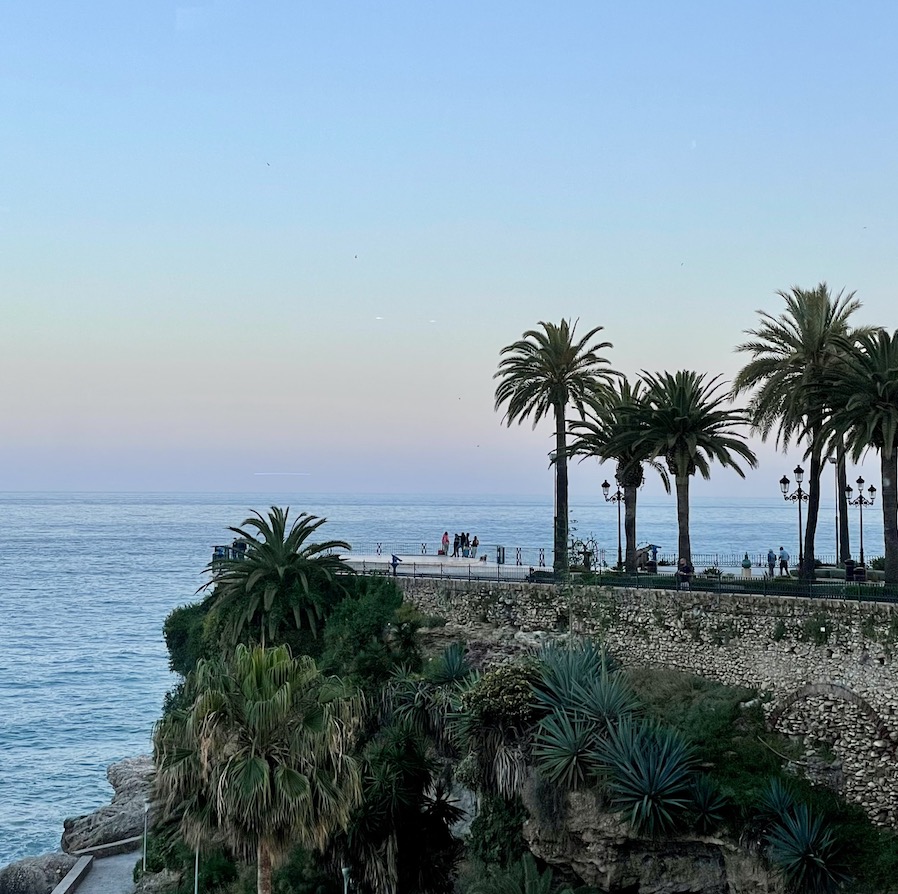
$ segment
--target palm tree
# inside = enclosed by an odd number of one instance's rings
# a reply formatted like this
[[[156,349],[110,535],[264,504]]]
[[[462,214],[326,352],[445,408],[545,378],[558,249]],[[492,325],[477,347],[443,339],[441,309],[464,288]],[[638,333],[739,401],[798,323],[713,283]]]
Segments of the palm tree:
[[[630,411],[641,406],[645,396],[643,382],[630,383],[623,375],[616,384],[610,387],[604,399],[593,402],[583,419],[572,424],[571,430],[577,439],[570,446],[570,455],[591,456],[601,461],[616,460],[615,478],[624,494],[625,567],[628,572],[636,573],[636,509],[638,488],[644,483],[644,464],[649,463],[659,474],[666,490],[670,491],[669,479],[663,466],[643,451],[634,450],[634,438],[627,438],[625,442],[617,441],[617,450],[609,452],[608,446],[614,436],[628,427],[639,426],[639,417]]]
[[[739,372],[733,382],[734,396],[754,389],[749,408],[753,428],[766,440],[775,429],[777,446],[785,450],[793,440],[800,441],[806,431],[809,445],[808,505],[801,575],[808,578],[813,577],[815,536],[820,500],[820,477],[823,463],[820,442],[816,439],[826,411],[827,397],[819,386],[827,371],[850,342],[852,335],[861,335],[869,329],[850,330],[848,320],[861,305],[852,293],[833,296],[825,282],[821,282],[814,290],[805,290],[798,287],[776,293],[786,301],[786,310],[777,317],[758,310],[761,321],[757,328],[745,331],[752,339],[735,349],[750,354],[752,358]]]
[[[494,376],[500,380],[495,393],[495,410],[507,404],[504,420],[508,425],[532,417],[534,427],[543,417],[553,414],[555,424],[555,445],[554,456],[555,474],[554,568],[557,573],[566,573],[568,566],[568,527],[567,408],[573,404],[582,414],[587,401],[603,391],[615,373],[603,367],[609,362],[597,352],[613,347],[609,342],[590,343],[603,326],[592,328],[581,340],[575,340],[576,324],[562,318],[560,324],[539,322],[540,329],[524,331],[521,339],[503,348],[498,369]]]
[[[285,622],[291,618],[298,630],[306,623],[314,633],[326,607],[326,589],[335,585],[337,574],[351,572],[350,568],[334,550],[350,550],[349,544],[341,540],[309,542],[310,538],[327,520],[302,512],[288,528],[290,508],[271,507],[267,519],[257,512],[242,522],[242,527],[228,528],[247,544],[244,557],[213,561],[206,569],[213,572],[214,598],[213,609],[223,625],[225,639],[232,644],[238,641],[244,628],[259,629],[263,645],[267,636],[272,640]]]
[[[882,505],[885,555],[885,579],[887,583],[898,583],[898,330],[890,334],[883,329],[873,333],[865,332],[858,337],[856,347],[842,355],[838,364],[830,370],[823,386],[831,409],[822,426],[822,437],[838,444],[844,443],[856,463],[871,446],[879,452],[882,483]]]
[[[189,840],[197,842],[203,829],[210,831],[233,851],[257,858],[257,894],[270,894],[272,865],[297,844],[322,851],[332,833],[346,826],[360,797],[360,771],[350,753],[360,709],[359,699],[347,695],[340,681],[324,679],[309,656],[293,659],[287,647],[249,649],[239,644],[229,660],[202,660],[185,684],[193,700],[186,709],[168,714],[157,727],[154,737],[158,789],[170,812],[180,816],[182,829]]]
[[[710,478],[710,462],[716,460],[721,466],[731,468],[744,478],[744,473],[734,457],[739,457],[754,469],[758,461],[739,429],[749,422],[744,410],[724,408],[727,398],[717,375],[706,382],[706,375],[684,370],[674,373],[642,374],[647,389],[644,402],[628,411],[634,418],[632,422],[613,434],[605,448],[608,453],[631,449],[638,453],[663,459],[675,482],[678,524],[678,555],[692,563],[689,521],[689,480],[698,470],[706,480]]]

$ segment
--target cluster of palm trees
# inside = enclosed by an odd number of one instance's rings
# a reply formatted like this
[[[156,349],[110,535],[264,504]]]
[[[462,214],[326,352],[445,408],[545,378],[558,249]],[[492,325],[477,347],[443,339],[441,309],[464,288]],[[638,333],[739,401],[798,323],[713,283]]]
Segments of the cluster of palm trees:
[[[746,440],[749,430],[765,440],[774,436],[778,447],[800,446],[809,462],[807,515],[801,576],[813,578],[815,535],[820,502],[820,478],[825,458],[832,453],[839,463],[841,492],[844,500],[846,457],[858,462],[869,449],[880,455],[886,583],[898,583],[898,334],[879,327],[851,327],[850,318],[860,306],[853,293],[833,295],[824,282],[809,290],[796,287],[779,293],[786,306],[777,316],[759,310],[760,323],[736,349],[750,357],[728,388],[718,377],[687,370],[642,374],[635,382],[611,368],[601,352],[613,346],[595,340],[602,327],[595,327],[577,340],[575,322],[543,323],[501,350],[494,404],[508,425],[530,419],[534,424],[551,415],[555,426],[556,511],[554,529],[555,571],[563,575],[568,569],[568,458],[592,456],[616,464],[615,478],[625,494],[626,570],[636,571],[636,498],[647,465],[658,471],[667,490],[672,478],[677,498],[678,554],[691,562],[689,527],[689,482],[696,472],[709,479],[712,461],[744,475],[743,464],[754,469],[758,460]],[[847,526],[841,551],[847,559]],[[733,406],[740,397],[747,397],[746,407]]]

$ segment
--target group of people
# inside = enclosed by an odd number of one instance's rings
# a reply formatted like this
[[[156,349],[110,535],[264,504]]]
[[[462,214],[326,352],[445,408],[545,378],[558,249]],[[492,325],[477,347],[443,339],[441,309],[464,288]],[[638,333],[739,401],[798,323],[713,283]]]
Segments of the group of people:
[[[779,570],[780,576],[789,576],[789,568],[790,554],[781,545],[778,556],[771,547],[767,555],[767,563],[769,571],[769,577],[773,577],[777,561],[779,562]]]
[[[476,558],[479,545],[479,541],[476,535],[472,539],[469,533],[456,533],[452,542],[452,548],[450,554],[450,538],[447,530],[443,535],[441,543],[442,544],[441,555],[446,556],[468,558]]]

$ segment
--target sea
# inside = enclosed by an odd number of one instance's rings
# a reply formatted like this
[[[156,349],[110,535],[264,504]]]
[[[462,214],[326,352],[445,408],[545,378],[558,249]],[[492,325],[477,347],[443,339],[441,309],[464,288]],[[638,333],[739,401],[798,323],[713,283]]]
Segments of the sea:
[[[551,550],[553,497],[310,494],[0,493],[0,513],[6,528],[0,536],[0,864],[58,849],[64,818],[91,812],[112,796],[104,774],[111,761],[150,752],[152,731],[166,692],[176,681],[168,666],[161,625],[173,608],[197,600],[213,545],[231,543],[230,526],[238,526],[253,511],[278,505],[328,518],[321,538],[347,540],[357,552],[422,550],[435,554],[443,530],[475,533],[491,557],[497,547]],[[757,555],[782,545],[797,556],[797,508],[778,499],[737,500],[701,496],[691,503],[691,529],[694,554]],[[613,563],[617,547],[617,512],[603,497],[579,502],[572,496],[571,517],[576,536],[595,540]],[[638,541],[654,543],[674,555],[677,541],[675,500],[645,497],[639,499]],[[879,506],[864,515],[865,550],[868,558],[882,553],[882,527]],[[817,555],[831,556],[835,549],[834,506],[822,503]],[[852,542],[856,544],[858,517],[851,511]]]

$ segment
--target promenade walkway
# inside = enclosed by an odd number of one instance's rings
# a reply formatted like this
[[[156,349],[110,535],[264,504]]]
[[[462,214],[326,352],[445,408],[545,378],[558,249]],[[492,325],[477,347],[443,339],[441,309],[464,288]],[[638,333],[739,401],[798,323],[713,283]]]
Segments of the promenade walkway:
[[[135,887],[133,880],[133,872],[135,864],[140,858],[140,852],[132,852],[94,860],[90,871],[78,888],[78,894],[133,894]]]

